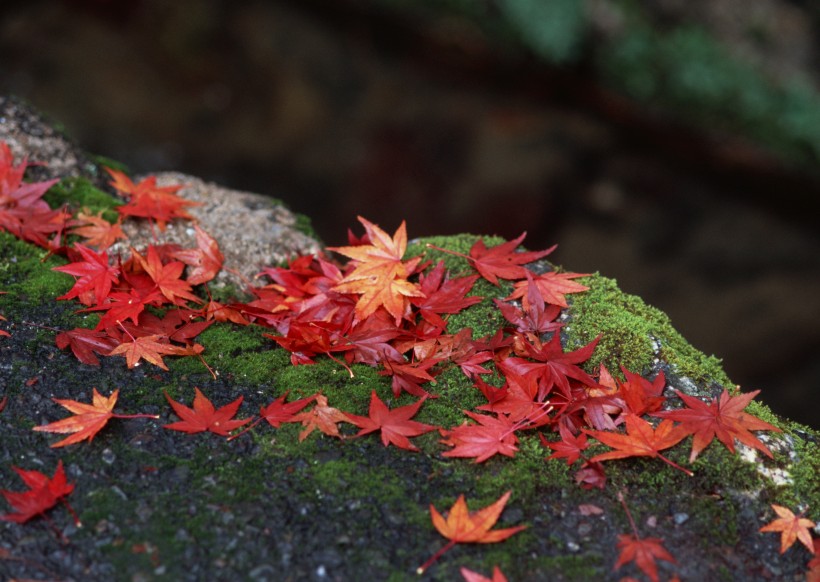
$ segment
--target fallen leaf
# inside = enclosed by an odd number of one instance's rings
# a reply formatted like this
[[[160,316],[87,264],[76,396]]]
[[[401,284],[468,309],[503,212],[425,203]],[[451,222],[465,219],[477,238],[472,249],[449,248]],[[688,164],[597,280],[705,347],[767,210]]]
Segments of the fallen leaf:
[[[182,420],[164,426],[163,428],[184,432],[191,434],[208,431],[212,432],[221,436],[228,436],[231,431],[250,422],[250,418],[232,420],[243,400],[243,395],[216,410],[209,398],[204,396],[200,390],[195,387],[195,396],[192,409],[171,399],[165,391],[165,396],[174,411]]]
[[[346,414],[350,421],[361,429],[355,436],[358,437],[375,431],[380,430],[382,443],[386,446],[392,444],[400,448],[413,451],[419,451],[407,438],[417,436],[435,429],[437,427],[416,421],[410,420],[418,411],[425,399],[424,397],[409,405],[389,409],[373,390],[371,394],[368,417]]]
[[[615,570],[627,563],[632,561],[654,582],[659,581],[655,559],[664,560],[673,563],[677,563],[674,557],[664,548],[662,538],[641,538],[632,534],[620,534],[618,538],[617,546],[620,551],[619,557],[614,567]]]
[[[72,412],[73,416],[44,425],[34,427],[33,430],[43,432],[64,433],[75,433],[70,436],[51,445],[52,449],[80,442],[86,439],[91,442],[96,434],[104,427],[110,418],[158,418],[158,415],[140,414],[116,414],[112,412],[118,397],[119,389],[115,389],[108,398],[102,395],[93,387],[92,404],[87,404],[68,399],[52,399],[58,404]]]
[[[507,415],[500,414],[495,417],[487,415],[476,414],[465,410],[465,414],[480,424],[469,425],[465,423],[450,430],[441,429],[441,433],[444,438],[441,442],[454,448],[441,454],[446,457],[475,457],[476,464],[482,462],[497,454],[513,457],[518,450],[517,446],[518,438],[514,433],[520,426],[512,422]]]
[[[752,399],[760,392],[759,390],[731,397],[725,387],[719,398],[713,398],[709,403],[675,390],[679,397],[683,400],[687,407],[682,409],[659,412],[652,414],[662,418],[678,421],[687,433],[694,435],[690,457],[690,462],[694,462],[700,453],[716,436],[731,452],[735,452],[734,441],[737,440],[750,447],[755,448],[771,458],[772,454],[766,446],[749,431],[754,430],[765,430],[781,432],[780,429],[743,411]]]
[[[496,501],[483,509],[469,513],[464,495],[460,495],[452,507],[446,519],[440,514],[431,503],[430,508],[432,523],[439,533],[450,541],[424,564],[416,570],[420,575],[445,552],[451,548],[457,543],[496,543],[504,540],[528,526],[518,526],[496,530],[491,530],[500,516],[512,492],[507,491]]]
[[[314,407],[293,417],[290,422],[301,422],[306,428],[300,432],[299,437],[300,442],[304,440],[314,429],[318,429],[325,434],[341,438],[338,428],[337,423],[342,422],[351,422],[345,413],[335,408],[328,405],[327,397],[318,393],[315,398],[316,402]]]
[[[692,472],[678,465],[662,455],[659,451],[672,447],[688,435],[685,430],[668,419],[663,420],[655,429],[649,422],[629,413],[625,418],[627,434],[604,431],[592,431],[584,428],[584,433],[617,450],[600,454],[590,458],[591,462],[640,456],[658,457],[668,464],[692,476]]]
[[[815,527],[815,523],[811,520],[804,517],[804,513],[796,515],[788,508],[775,504],[771,504],[772,508],[779,517],[759,529],[760,532],[781,532],[781,546],[780,553],[783,554],[798,540],[813,554],[815,550],[810,529]]]
[[[59,460],[53,477],[50,478],[41,472],[34,470],[26,470],[16,467],[11,467],[20,477],[29,489],[28,491],[16,492],[5,490],[0,491],[15,511],[2,515],[0,519],[21,524],[49,510],[59,501],[73,492],[75,484],[68,484],[61,460]],[[75,522],[79,525],[79,520],[75,518]]]

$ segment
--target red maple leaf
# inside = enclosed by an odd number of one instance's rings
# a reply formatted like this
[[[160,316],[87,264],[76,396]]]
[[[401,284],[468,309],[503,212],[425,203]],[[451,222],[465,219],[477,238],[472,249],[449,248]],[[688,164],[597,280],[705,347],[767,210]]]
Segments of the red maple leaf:
[[[620,550],[619,558],[612,570],[616,570],[625,564],[632,561],[654,582],[658,582],[657,566],[654,560],[659,559],[673,563],[677,563],[675,559],[663,546],[663,540],[659,538],[641,538],[638,533],[636,525],[622,493],[618,492],[618,498],[624,508],[634,534],[622,534],[618,536],[619,540],[617,546]]]
[[[186,207],[201,205],[200,203],[187,200],[176,195],[175,192],[179,191],[184,186],[172,186],[160,187],[156,185],[156,176],[151,176],[135,184],[123,173],[109,168],[105,168],[114,179],[110,184],[129,198],[128,203],[115,209],[123,216],[136,216],[156,221],[161,231],[165,230],[166,224],[175,218],[192,219],[194,218],[185,211]]]
[[[553,270],[534,277],[532,281],[528,280],[515,282],[515,291],[507,299],[521,299],[526,310],[531,300],[529,290],[533,285],[538,288],[539,294],[546,303],[564,308],[568,307],[565,296],[566,294],[587,291],[589,287],[575,282],[570,279],[589,276],[589,273],[558,273]]]
[[[233,419],[243,400],[243,396],[239,396],[236,400],[217,409],[213,405],[211,401],[203,395],[199,389],[195,387],[195,396],[192,409],[171,399],[165,391],[166,398],[174,411],[182,420],[164,426],[164,428],[183,432],[190,434],[209,431],[222,436],[227,436],[233,430],[250,422],[251,418],[241,419]]]
[[[526,526],[517,526],[495,530],[491,529],[499,518],[512,492],[506,491],[498,500],[486,507],[474,512],[469,512],[464,495],[460,495],[450,510],[446,520],[431,503],[430,508],[432,523],[439,533],[450,541],[430,558],[427,562],[417,569],[417,574],[421,574],[445,552],[458,543],[496,543],[504,540],[526,528]]]
[[[514,433],[520,426],[512,421],[508,416],[501,414],[496,416],[482,415],[465,410],[464,413],[478,423],[472,425],[465,423],[450,430],[440,429],[441,434],[444,438],[441,442],[454,448],[441,454],[447,457],[475,457],[475,462],[480,463],[497,454],[513,457],[517,451],[518,438]]]
[[[547,441],[545,437],[540,433],[538,434],[542,444],[554,451],[547,459],[559,459],[564,458],[569,466],[575,463],[579,458],[583,457],[583,451],[589,447],[588,439],[586,434],[580,432],[576,435],[567,427],[566,423],[562,422],[559,425],[560,440],[555,442]]]
[[[328,405],[327,397],[318,393],[315,397],[316,402],[313,408],[294,416],[290,422],[301,422],[305,428],[299,435],[299,442],[303,441],[314,429],[318,429],[325,434],[341,438],[337,424],[340,422],[351,422],[347,415],[341,411]]]
[[[499,368],[506,374],[511,371],[519,375],[535,377],[538,381],[538,393],[532,396],[539,401],[544,399],[554,387],[558,388],[563,396],[568,400],[572,400],[572,393],[569,383],[569,377],[577,380],[588,386],[596,386],[596,381],[577,365],[589,359],[598,343],[600,336],[585,346],[571,352],[564,352],[560,342],[560,334],[555,333],[550,341],[540,346],[525,341],[517,342],[523,354],[535,362],[516,357],[509,357],[499,363]]]
[[[61,460],[59,460],[53,477],[50,478],[41,472],[34,470],[26,470],[13,466],[12,468],[20,477],[29,489],[22,492],[16,492],[5,490],[0,491],[15,511],[2,515],[0,519],[22,524],[39,515],[43,515],[61,500],[70,508],[64,498],[73,492],[75,484],[68,484]],[[75,522],[80,525],[73,510],[69,510],[75,515]]]
[[[523,310],[498,299],[493,300],[506,320],[515,325],[518,331],[522,333],[532,333],[536,338],[545,333],[555,331],[564,325],[555,321],[561,310],[560,306],[554,305],[547,307],[543,297],[537,285],[531,284],[527,287],[527,295],[528,299]],[[527,271],[527,280],[532,283],[532,275]]]
[[[441,260],[435,268],[425,275],[420,276],[420,289],[424,296],[411,298],[411,303],[417,307],[419,315],[430,324],[436,327],[445,328],[447,323],[441,318],[441,314],[455,314],[468,307],[481,302],[483,298],[474,296],[466,297],[479,277],[475,275],[451,279],[445,278],[445,264]]]
[[[498,279],[524,279],[528,271],[522,265],[530,263],[550,254],[556,247],[540,251],[529,251],[515,252],[526,236],[526,231],[517,238],[488,249],[480,237],[470,249],[469,256],[453,251],[428,244],[428,248],[433,248],[440,251],[462,257],[471,262],[481,276],[495,285],[499,285]]]
[[[657,571],[656,559],[664,560],[669,562],[676,563],[674,557],[664,548],[662,538],[640,538],[632,534],[619,534],[617,546],[620,552],[618,560],[613,569],[617,569],[629,562],[633,562],[654,582],[658,582],[659,578]]]
[[[141,414],[126,415],[112,413],[118,396],[119,389],[114,390],[108,398],[103,396],[93,387],[92,404],[87,404],[68,399],[52,399],[75,415],[44,425],[33,427],[34,431],[61,433],[73,433],[72,435],[51,445],[52,449],[80,442],[87,439],[90,443],[96,434],[104,427],[110,418],[159,418],[155,415]]]
[[[79,278],[75,282],[74,286],[65,294],[56,298],[60,300],[76,298],[84,305],[93,305],[102,303],[108,296],[113,284],[117,283],[119,278],[119,267],[109,266],[109,258],[106,250],[99,253],[79,243],[74,243],[75,253],[84,260],[75,260],[66,265],[52,268],[52,270],[69,274]]]
[[[143,359],[167,371],[169,370],[162,358],[163,355],[191,356],[200,354],[204,349],[199,343],[183,347],[169,343],[167,336],[158,334],[146,335],[148,336],[131,337],[131,341],[122,342],[109,352],[107,356],[120,355],[125,356],[128,369],[135,367]]]
[[[268,405],[260,407],[260,416],[258,418],[239,433],[231,436],[228,440],[234,440],[249,431],[263,420],[265,420],[271,425],[277,428],[283,423],[290,422],[294,422],[294,418],[299,411],[315,400],[316,395],[314,395],[287,403],[285,401],[289,392],[287,390],[283,395],[276,399]]]
[[[196,235],[197,249],[185,249],[174,252],[172,256],[192,268],[186,280],[189,285],[198,285],[213,279],[220,270],[224,261],[224,257],[218,246],[217,242],[206,232],[201,229],[198,225],[194,225]]]
[[[180,278],[185,267],[184,263],[180,261],[171,261],[166,264],[163,263],[155,246],[149,245],[147,251],[147,259],[134,251],[134,256],[153,281],[157,288],[168,301],[177,305],[184,305],[183,298],[201,304],[201,299],[191,293],[191,285]]]
[[[104,331],[81,328],[77,328],[59,333],[56,337],[56,344],[61,350],[70,347],[75,356],[83,363],[96,366],[101,365],[95,354],[107,355],[121,342],[117,339],[112,337]]]
[[[759,529],[760,532],[781,532],[781,546],[780,553],[784,554],[798,539],[812,554],[815,550],[810,529],[815,527],[815,523],[811,520],[804,517],[805,511],[796,516],[789,508],[774,504],[770,504],[772,508],[779,517]]]
[[[346,414],[350,421],[361,429],[355,436],[361,436],[375,431],[380,430],[382,443],[386,446],[392,444],[400,448],[413,451],[419,450],[409,441],[408,437],[418,436],[435,429],[437,427],[416,421],[410,420],[418,411],[426,398],[423,397],[412,404],[390,409],[377,395],[374,389],[371,394],[368,417]]]
[[[121,220],[118,218],[117,222],[112,224],[102,217],[103,211],[99,211],[98,215],[90,215],[87,210],[77,214],[75,219],[71,221],[71,228],[68,233],[86,238],[85,244],[103,250],[107,249],[119,239],[123,239],[127,238],[121,227]]]
[[[663,420],[655,430],[649,422],[629,413],[625,418],[627,434],[604,431],[591,431],[587,429],[583,429],[585,433],[616,450],[600,454],[593,457],[589,460],[593,462],[637,456],[657,457],[668,464],[692,476],[692,472],[678,465],[662,455],[659,451],[672,447],[690,434],[679,425],[675,425],[670,419]]]
[[[686,433],[694,435],[690,459],[690,463],[694,461],[703,449],[716,437],[733,453],[735,439],[748,446],[759,450],[771,458],[772,454],[766,446],[749,431],[754,430],[765,430],[781,432],[780,429],[743,411],[752,399],[760,392],[759,390],[731,397],[725,387],[719,398],[712,398],[709,403],[675,390],[687,407],[682,409],[654,413],[654,416],[679,421]]]

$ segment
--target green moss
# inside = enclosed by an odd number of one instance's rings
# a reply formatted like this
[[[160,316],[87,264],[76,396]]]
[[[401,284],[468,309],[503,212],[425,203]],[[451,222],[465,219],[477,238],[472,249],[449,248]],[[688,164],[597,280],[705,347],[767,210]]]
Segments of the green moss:
[[[408,245],[405,257],[409,258],[421,256],[435,264],[442,260],[451,277],[471,275],[475,273],[469,261],[463,257],[428,247],[430,245],[459,253],[463,255],[469,255],[470,249],[479,239],[483,239],[486,246],[490,247],[506,242],[503,238],[495,236],[480,236],[468,234],[459,234],[461,235],[429,237],[419,239]]]
[[[58,257],[48,255],[47,251],[19,240],[8,233],[0,232],[0,254],[4,259],[0,264],[0,290],[6,291],[8,295],[0,297],[0,301],[9,306],[7,309],[13,309],[14,302],[33,303],[51,303],[57,297],[66,293],[74,285],[72,276],[50,270],[54,267],[64,265],[66,261]]]
[[[556,579],[576,581],[599,580],[605,579],[609,566],[604,561],[600,553],[588,552],[580,555],[567,555],[543,556],[535,558],[533,562],[534,569],[538,572],[541,579]]]
[[[696,382],[713,381],[723,385],[732,384],[721,368],[719,359],[706,356],[694,348],[673,328],[667,314],[647,305],[639,297],[626,294],[619,290],[615,281],[596,274],[579,281],[590,287],[589,291],[571,296],[571,321],[566,327],[569,349],[574,349],[591,341],[600,335],[601,339],[589,361],[584,366],[588,372],[596,371],[602,362],[614,374],[619,373],[620,364],[633,372],[644,374],[649,371],[656,357],[669,362],[676,373],[690,378]],[[655,342],[660,345],[656,356]]]
[[[93,215],[103,210],[103,217],[110,222],[115,222],[118,216],[114,208],[122,204],[116,198],[96,188],[85,178],[67,178],[51,187],[43,197],[50,207],[55,208],[68,204],[71,208],[81,210],[86,209]]]

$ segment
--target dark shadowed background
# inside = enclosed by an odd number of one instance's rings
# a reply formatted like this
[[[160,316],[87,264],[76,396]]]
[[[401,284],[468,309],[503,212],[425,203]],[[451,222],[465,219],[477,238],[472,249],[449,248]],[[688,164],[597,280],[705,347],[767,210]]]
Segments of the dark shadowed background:
[[[465,232],[513,237],[526,230],[529,249],[560,244],[552,259],[573,271],[599,271],[669,314],[674,325],[699,349],[722,358],[729,376],[746,390],[763,389],[761,398],[779,412],[814,426],[820,425],[820,238],[815,207],[820,191],[820,34],[820,7],[810,2],[767,0],[750,5],[742,0],[636,2],[561,0],[417,0],[263,1],[259,0],[3,1],[0,23],[0,91],[21,96],[55,120],[85,149],[126,163],[134,173],[174,169],[282,199],[294,209],[309,215],[326,244],[341,244],[360,214],[392,232],[404,218],[411,236]]]

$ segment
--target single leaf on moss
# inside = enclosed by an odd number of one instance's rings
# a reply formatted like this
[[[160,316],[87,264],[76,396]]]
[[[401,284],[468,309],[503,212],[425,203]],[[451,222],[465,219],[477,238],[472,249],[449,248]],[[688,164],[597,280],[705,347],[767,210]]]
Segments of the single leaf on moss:
[[[119,389],[114,390],[109,397],[102,396],[94,387],[91,405],[68,399],[52,399],[58,404],[72,412],[74,416],[33,428],[34,431],[61,433],[75,433],[70,436],[51,445],[52,449],[80,442],[86,439],[91,442],[96,434],[104,427],[110,418],[158,418],[158,415],[140,414],[127,415],[112,413],[118,397]]]
[[[761,532],[781,532],[781,546],[780,553],[783,554],[798,540],[813,554],[815,551],[810,528],[814,528],[815,524],[812,520],[805,518],[803,513],[796,515],[788,508],[775,504],[771,504],[772,508],[779,517],[758,530]]]
[[[381,431],[381,441],[386,446],[392,444],[400,448],[412,451],[419,451],[409,440],[408,437],[418,436],[435,429],[435,426],[422,423],[410,419],[416,414],[426,398],[422,397],[412,404],[391,409],[380,399],[374,390],[371,394],[368,417],[347,414],[350,421],[361,429],[355,436],[362,436],[378,430]]]
[[[313,408],[294,416],[290,422],[301,422],[305,428],[299,433],[299,442],[303,441],[314,429],[318,429],[325,434],[341,438],[337,424],[340,422],[352,422],[344,412],[328,405],[327,398],[321,394],[317,394],[315,398],[316,402]]]
[[[436,509],[431,503],[430,508],[432,523],[439,533],[450,541],[418,569],[417,573],[421,574],[445,552],[451,548],[457,543],[496,543],[504,540],[528,527],[524,525],[495,530],[490,529],[495,525],[511,495],[511,491],[507,491],[496,501],[483,509],[470,513],[463,495],[460,495],[452,507],[446,519]]]
[[[228,436],[231,431],[250,422],[251,418],[241,419],[233,419],[237,412],[243,400],[243,395],[228,404],[216,409],[212,403],[196,386],[193,409],[171,399],[165,391],[165,396],[174,411],[182,420],[163,426],[167,429],[184,432],[191,434],[209,431],[222,436]]]

